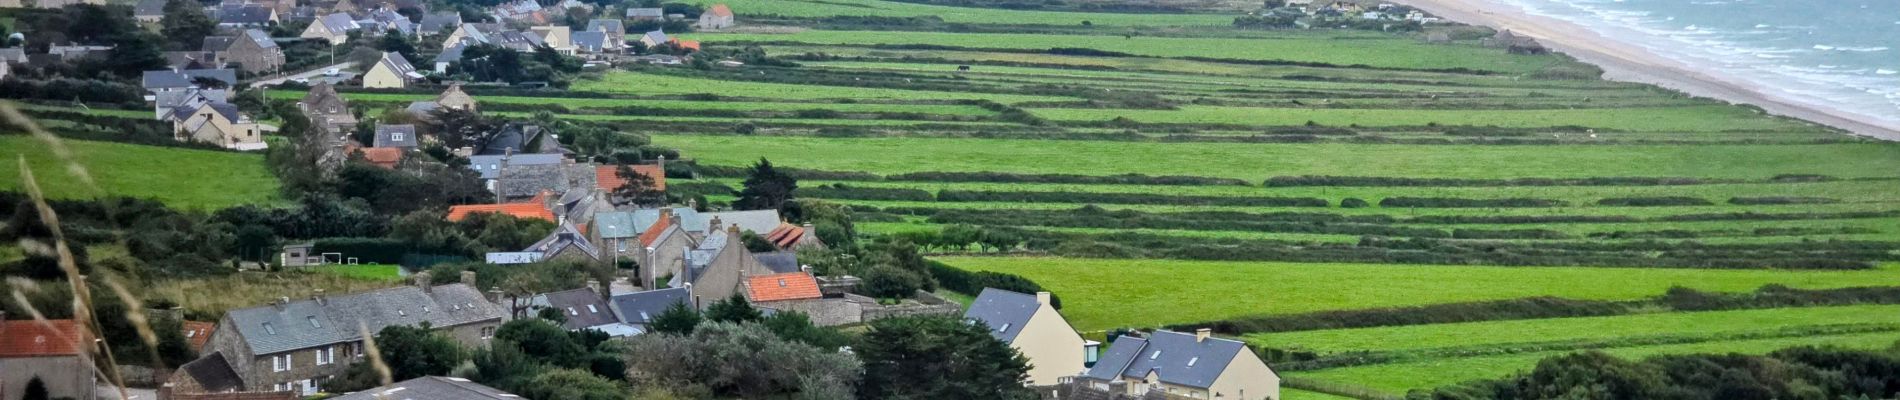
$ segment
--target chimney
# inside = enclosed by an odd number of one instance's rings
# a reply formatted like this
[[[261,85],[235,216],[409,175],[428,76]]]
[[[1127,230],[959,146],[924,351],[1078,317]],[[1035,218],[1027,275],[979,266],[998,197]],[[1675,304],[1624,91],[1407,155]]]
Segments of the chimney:
[[[812,268],[808,265],[801,265],[800,267],[800,271],[807,274],[811,274]]]
[[[717,216],[713,216],[710,221],[707,233],[713,233],[719,231],[722,227],[722,220]]]
[[[656,165],[658,166],[661,173],[659,179],[664,179],[665,173],[666,157],[663,155],[659,155],[657,159]]]
[[[1039,291],[1035,293],[1036,300],[1039,304],[1052,305],[1051,293],[1046,291]]]
[[[321,288],[316,288],[313,292],[311,299],[319,305],[325,305],[325,299],[324,294],[325,290]]]
[[[659,209],[659,219],[662,220],[672,221],[673,216],[671,208],[663,208],[665,207]]]
[[[432,284],[430,274],[428,271],[415,273],[412,277],[413,283],[420,288],[426,293],[432,293]]]
[[[739,227],[735,224],[727,225],[727,230],[731,235],[736,236],[740,235],[741,231]]]
[[[1211,333],[1211,329],[1207,328],[1200,328],[1195,331],[1195,337],[1196,343],[1200,343],[1205,341],[1209,337]]]
[[[600,287],[600,280],[590,279],[586,279],[584,288],[591,291],[598,291]]]
[[[474,271],[466,270],[460,272],[460,282],[473,288],[478,287],[476,286],[477,278],[477,273]]]
[[[491,303],[500,304],[503,297],[504,292],[498,287],[491,287],[487,294],[487,298]]]

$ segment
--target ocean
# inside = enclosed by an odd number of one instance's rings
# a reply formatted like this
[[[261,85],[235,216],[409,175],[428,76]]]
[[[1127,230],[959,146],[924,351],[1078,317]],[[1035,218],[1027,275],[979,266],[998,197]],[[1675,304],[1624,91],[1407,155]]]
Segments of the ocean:
[[[1535,14],[1568,21],[1620,42],[1641,46],[1656,54],[1714,73],[1738,79],[1786,98],[1900,124],[1900,0],[1504,0]]]

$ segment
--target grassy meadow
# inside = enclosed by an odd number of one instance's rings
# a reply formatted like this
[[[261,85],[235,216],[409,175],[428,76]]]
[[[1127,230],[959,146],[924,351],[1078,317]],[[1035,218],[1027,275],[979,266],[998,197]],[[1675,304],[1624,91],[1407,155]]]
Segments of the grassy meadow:
[[[55,157],[45,143],[29,136],[0,136],[0,154],[25,158],[42,189],[52,198],[86,198],[104,195],[116,195],[156,199],[174,207],[209,211],[242,204],[273,203],[278,196],[278,182],[266,168],[261,155],[219,151],[166,148],[103,142],[64,140],[64,144],[85,168],[84,174],[105,192],[100,193],[87,186],[79,172],[70,169]],[[18,162],[0,163],[0,176],[19,177]],[[0,180],[0,189],[20,190],[18,177]]]

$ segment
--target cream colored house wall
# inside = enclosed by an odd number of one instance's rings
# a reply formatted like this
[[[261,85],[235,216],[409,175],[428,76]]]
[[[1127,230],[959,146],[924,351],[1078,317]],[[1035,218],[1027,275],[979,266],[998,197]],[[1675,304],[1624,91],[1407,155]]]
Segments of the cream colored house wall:
[[[378,62],[363,75],[363,88],[402,88],[406,86],[407,82],[404,78],[388,67],[383,62]]]
[[[1210,388],[1216,393],[1221,394],[1223,399],[1247,400],[1280,399],[1280,377],[1257,356],[1251,350],[1240,352],[1230,363],[1222,376],[1218,377]]]
[[[334,45],[341,44],[347,40],[347,34],[340,34],[329,32],[321,22],[313,22],[300,34],[300,38],[325,40]]]
[[[1084,370],[1084,341],[1068,322],[1049,304],[1041,304],[1039,309],[1024,326],[1011,345],[1025,356],[1031,364],[1029,374],[1031,384],[1039,386],[1056,385],[1061,377],[1076,375]]]

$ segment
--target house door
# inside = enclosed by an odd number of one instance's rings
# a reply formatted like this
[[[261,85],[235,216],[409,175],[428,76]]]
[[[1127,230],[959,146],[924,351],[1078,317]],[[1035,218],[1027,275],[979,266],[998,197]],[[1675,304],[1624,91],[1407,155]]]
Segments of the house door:
[[[308,379],[294,382],[297,387],[294,389],[302,396],[312,396],[316,395],[318,391],[313,380]]]

